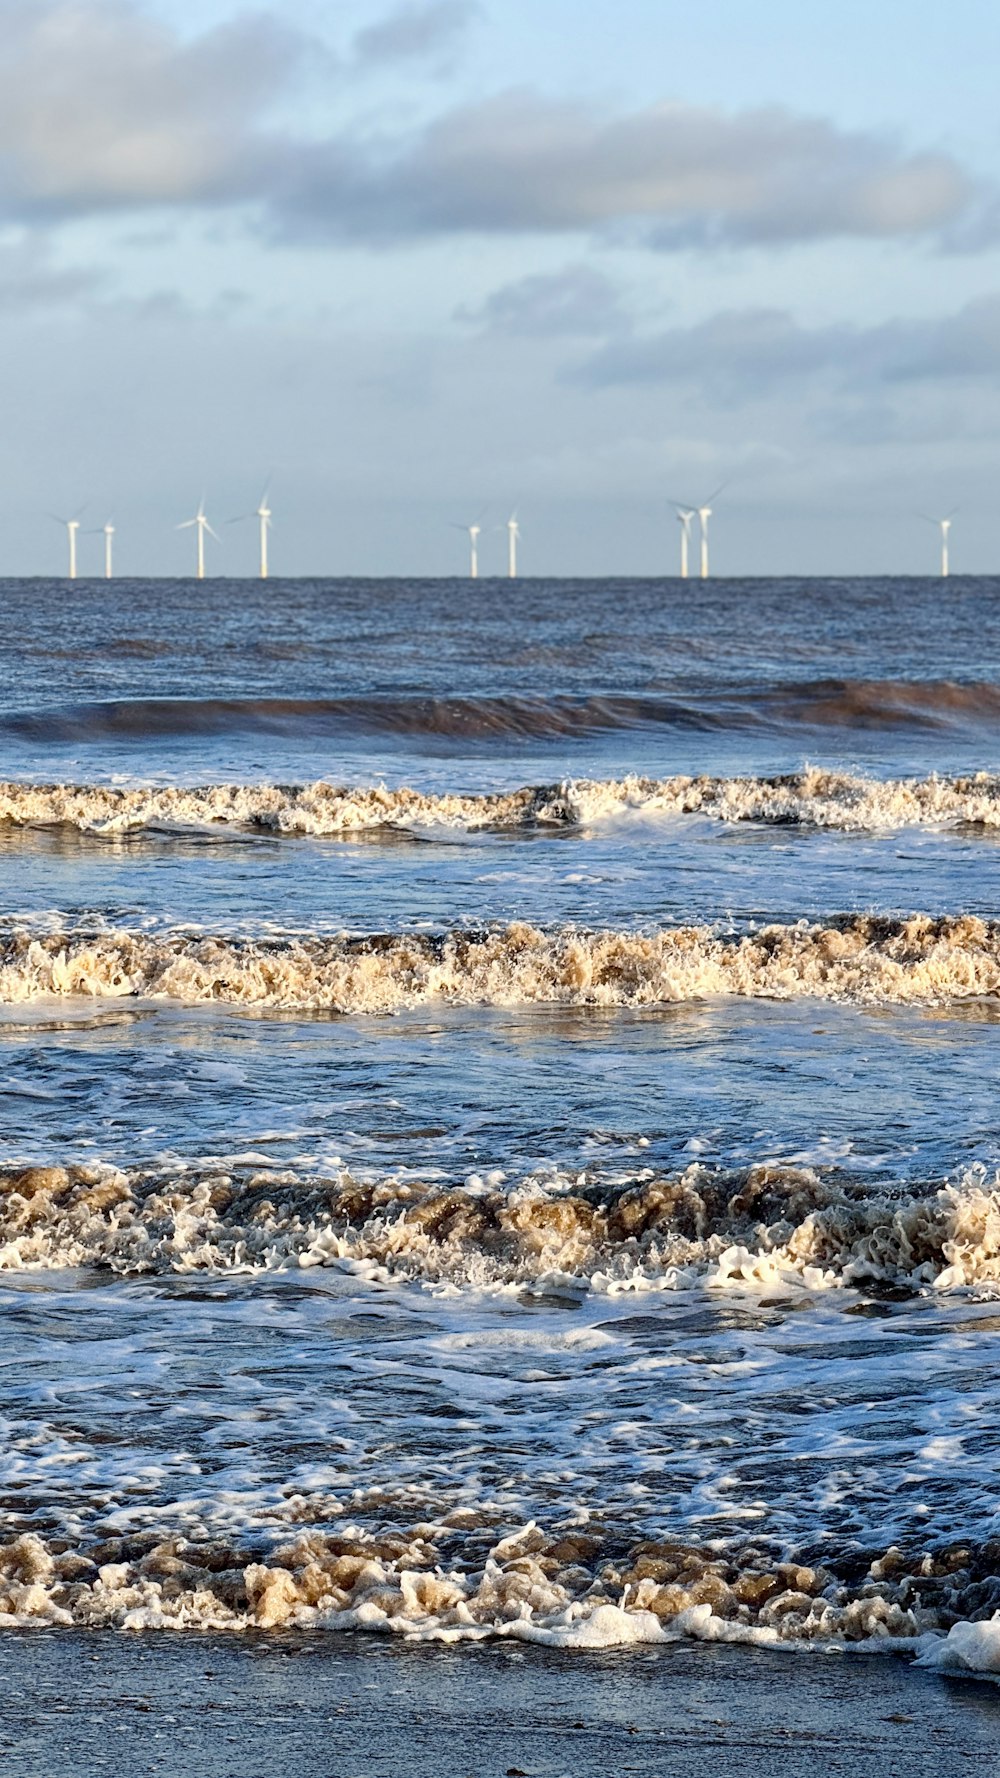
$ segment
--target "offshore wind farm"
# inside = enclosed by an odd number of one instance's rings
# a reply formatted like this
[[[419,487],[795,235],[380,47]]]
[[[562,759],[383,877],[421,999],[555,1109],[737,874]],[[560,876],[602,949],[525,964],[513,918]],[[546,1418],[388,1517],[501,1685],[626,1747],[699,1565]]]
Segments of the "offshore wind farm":
[[[668,501],[680,526],[678,576],[682,581],[692,577],[692,565],[698,579],[710,578],[709,523],[714,514],[716,502],[727,484],[721,484],[700,504]],[[79,534],[104,538],[102,576],[111,580],[114,570],[113,542],[118,528],[110,519],[99,529],[84,528],[82,507],[73,518],[56,520],[66,528],[68,547],[67,579],[75,580],[79,574]],[[274,521],[268,484],[254,509],[225,522],[231,527],[253,520],[257,526],[258,544],[257,576],[264,580],[271,576],[271,533]],[[207,519],[204,496],[194,516],[174,526],[177,531],[193,530],[195,542],[194,576],[200,581],[210,576],[206,538],[223,547],[223,539]],[[491,528],[503,533],[506,540],[505,559],[490,577],[518,578],[521,525],[516,511],[503,524]],[[486,510],[471,524],[453,523],[453,527],[468,538],[467,576],[475,581],[481,577],[481,545]],[[939,575],[947,579],[951,572],[951,533],[957,508],[941,519],[919,515],[940,530]],[[699,528],[697,541],[692,533],[695,519]]]

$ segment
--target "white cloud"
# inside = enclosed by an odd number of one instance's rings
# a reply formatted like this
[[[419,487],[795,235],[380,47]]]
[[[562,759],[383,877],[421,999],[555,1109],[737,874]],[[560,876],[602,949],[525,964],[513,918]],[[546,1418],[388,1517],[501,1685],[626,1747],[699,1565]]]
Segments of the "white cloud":
[[[291,75],[304,43],[268,13],[249,14],[187,43],[124,0],[0,0],[4,53],[0,68],[0,205],[7,214],[28,218],[83,215],[105,209],[224,201],[255,195],[262,174],[258,159],[265,145],[258,123],[270,96]]]

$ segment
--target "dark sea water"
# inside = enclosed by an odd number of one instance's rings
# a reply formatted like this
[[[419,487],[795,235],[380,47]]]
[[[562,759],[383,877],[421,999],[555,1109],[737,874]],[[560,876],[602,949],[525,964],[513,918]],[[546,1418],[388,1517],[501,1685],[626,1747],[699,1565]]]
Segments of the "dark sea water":
[[[372,1631],[459,1642],[505,1637],[575,1649],[674,1639],[898,1648],[927,1662],[1000,1669],[1000,1402],[1000,1128],[996,1095],[1000,1040],[1000,580],[4,583],[0,681],[0,1511],[0,1625]]]

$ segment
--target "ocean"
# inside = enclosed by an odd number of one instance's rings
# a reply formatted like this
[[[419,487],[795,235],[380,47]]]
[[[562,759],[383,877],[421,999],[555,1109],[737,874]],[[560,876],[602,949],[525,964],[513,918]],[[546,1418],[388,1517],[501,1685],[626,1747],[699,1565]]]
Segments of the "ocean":
[[[1000,1672],[1000,1127],[996,1096],[1000,1041],[1000,580],[4,582],[0,693],[0,1629],[235,1637],[310,1634],[592,1651],[645,1660],[662,1645],[720,1643],[805,1654],[877,1649],[951,1672]]]

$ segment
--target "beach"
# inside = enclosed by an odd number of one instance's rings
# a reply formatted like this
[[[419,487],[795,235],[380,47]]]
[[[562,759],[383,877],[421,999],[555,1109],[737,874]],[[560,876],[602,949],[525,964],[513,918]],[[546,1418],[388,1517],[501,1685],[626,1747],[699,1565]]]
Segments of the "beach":
[[[875,1778],[891,1774],[951,1778],[995,1757],[1000,1694],[987,1683],[945,1681],[878,1656],[803,1660],[790,1654],[754,1654],[677,1644],[667,1652],[576,1658],[535,1651],[442,1649],[356,1640],[300,1639],[233,1641],[92,1637],[67,1640],[15,1634],[0,1643],[5,1706],[0,1714],[0,1743],[7,1768],[22,1778],[56,1778],[83,1769],[183,1778],[196,1769],[210,1778],[268,1778],[278,1764],[307,1778],[436,1778],[444,1769],[460,1778],[494,1778],[516,1770],[537,1778],[628,1772],[659,1778],[705,1773],[803,1778],[819,1770]]]

